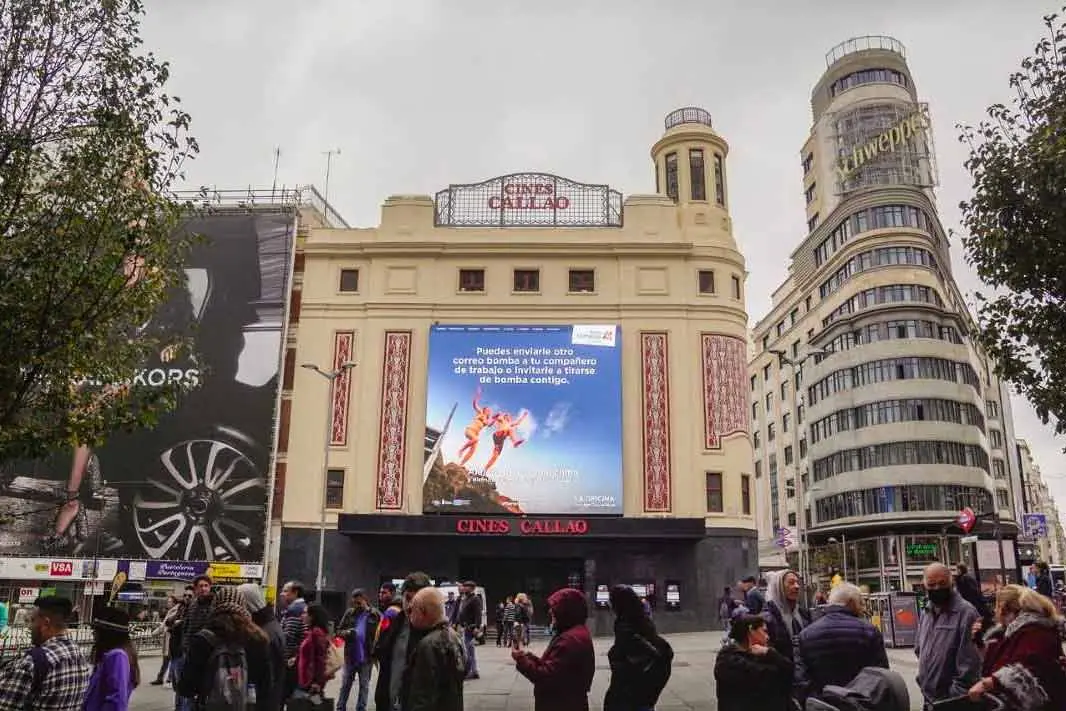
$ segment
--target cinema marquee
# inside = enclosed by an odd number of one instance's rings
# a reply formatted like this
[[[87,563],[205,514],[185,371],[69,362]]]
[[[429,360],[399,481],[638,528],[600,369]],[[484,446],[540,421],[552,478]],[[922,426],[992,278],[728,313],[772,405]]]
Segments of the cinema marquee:
[[[472,184],[453,184],[435,195],[435,224],[440,227],[602,227],[622,227],[622,195],[606,185],[587,184],[544,173],[515,173]]]

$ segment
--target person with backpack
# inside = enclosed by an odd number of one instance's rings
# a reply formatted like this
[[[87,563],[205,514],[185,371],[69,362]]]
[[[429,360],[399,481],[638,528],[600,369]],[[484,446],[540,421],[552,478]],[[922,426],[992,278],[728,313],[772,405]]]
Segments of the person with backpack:
[[[283,705],[283,699],[286,669],[286,654],[284,633],[273,609],[267,604],[262,588],[253,582],[239,585],[238,590],[253,621],[266,636],[267,640],[266,650],[267,658],[262,660],[270,679],[256,683],[256,711],[280,711]],[[250,657],[249,662],[250,668],[255,668],[258,661]]]
[[[299,648],[297,656],[297,688],[293,695],[294,697],[320,695],[329,679],[327,664],[330,653],[329,615],[321,605],[312,604],[305,609],[303,622],[308,631]]]
[[[603,706],[604,711],[652,711],[672,672],[673,649],[657,632],[654,624],[643,608],[642,601],[630,586],[618,585],[609,592],[609,603],[615,615],[614,642],[608,653],[611,675]]]
[[[203,628],[192,636],[188,641],[185,665],[178,680],[178,692],[180,696],[190,699],[198,711],[245,711],[249,701],[248,686],[270,685],[268,671],[258,665],[250,668],[248,649],[258,649],[253,656],[262,659],[267,659],[267,637],[253,621],[237,588],[225,586],[215,592],[211,612]]]
[[[92,655],[94,670],[90,679],[84,703],[84,711],[128,711],[130,697],[140,682],[138,657],[132,643],[129,626],[130,620],[128,613],[113,607],[104,607],[96,612],[92,621],[94,640]]]
[[[67,624],[74,606],[69,599],[55,596],[37,598],[29,617],[30,634],[33,647],[20,659],[4,666],[0,672],[0,711],[23,711],[27,709],[38,709],[42,711],[81,711],[91,671],[90,666],[78,645],[69,637]]]

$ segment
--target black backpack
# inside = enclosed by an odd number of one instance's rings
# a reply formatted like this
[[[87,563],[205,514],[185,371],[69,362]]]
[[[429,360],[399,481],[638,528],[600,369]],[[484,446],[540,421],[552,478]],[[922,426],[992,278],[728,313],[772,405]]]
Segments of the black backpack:
[[[248,668],[246,654],[242,646],[224,642],[209,630],[201,630],[199,634],[211,644],[212,650],[207,662],[205,677],[202,682],[198,708],[208,711],[245,711],[248,700]]]

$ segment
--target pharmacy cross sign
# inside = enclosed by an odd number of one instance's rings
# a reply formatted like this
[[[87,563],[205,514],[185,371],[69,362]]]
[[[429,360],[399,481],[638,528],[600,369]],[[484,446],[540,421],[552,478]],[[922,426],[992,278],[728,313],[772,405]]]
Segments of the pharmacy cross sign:
[[[515,173],[472,184],[453,184],[435,195],[435,225],[439,227],[566,227],[622,227],[622,194],[606,185],[581,183],[547,173]]]

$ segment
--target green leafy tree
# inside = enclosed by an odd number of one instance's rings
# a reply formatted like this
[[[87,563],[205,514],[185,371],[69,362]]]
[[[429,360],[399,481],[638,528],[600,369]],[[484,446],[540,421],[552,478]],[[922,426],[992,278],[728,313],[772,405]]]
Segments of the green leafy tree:
[[[78,443],[96,444],[114,431],[151,425],[160,412],[173,405],[179,386],[141,387],[137,370],[188,349],[187,337],[144,328],[172,289],[182,284],[181,264],[193,237],[174,233],[184,208],[170,192],[184,161],[196,152],[196,143],[188,134],[189,117],[164,90],[169,67],[143,49],[139,31],[144,9],[138,0],[6,0],[0,8],[0,462],[37,455]]]
[[[1048,33],[1008,82],[1017,97],[1008,104],[995,104],[987,109],[988,119],[976,126],[963,126],[961,140],[969,144],[971,153],[965,164],[973,179],[973,196],[961,205],[966,258],[991,291],[977,294],[979,340],[996,364],[997,371],[1029,399],[1044,422],[1054,417],[1058,434],[1066,432],[1066,175],[1066,28],[1057,14],[1044,17]]]

